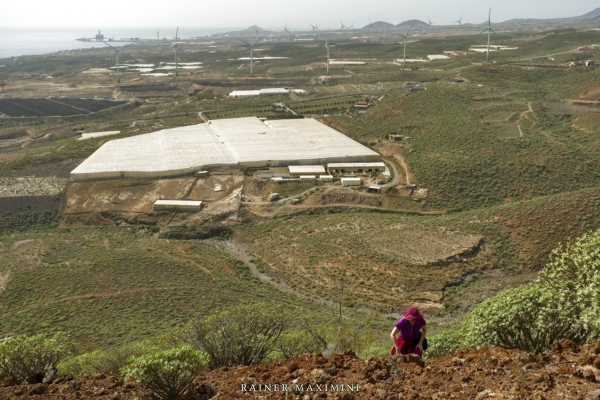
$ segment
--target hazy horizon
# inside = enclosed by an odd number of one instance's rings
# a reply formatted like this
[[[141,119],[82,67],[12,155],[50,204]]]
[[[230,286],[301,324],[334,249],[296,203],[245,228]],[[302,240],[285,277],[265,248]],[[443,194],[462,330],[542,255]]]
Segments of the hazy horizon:
[[[172,6],[157,7],[148,3],[107,0],[101,3],[83,3],[72,0],[59,0],[55,2],[33,0],[29,2],[7,2],[0,18],[0,25],[4,27],[66,28],[85,28],[89,29],[170,27],[178,25],[184,27],[201,27],[205,29],[221,29],[225,27],[237,27],[241,30],[253,25],[272,30],[279,29],[286,24],[292,29],[310,30],[308,23],[319,24],[322,30],[339,28],[341,19],[346,24],[359,28],[369,24],[369,18],[372,22],[381,21],[397,24],[403,20],[416,19],[426,21],[428,17],[437,25],[449,25],[463,16],[461,22],[478,24],[487,20],[488,7],[492,7],[492,23],[521,18],[536,18],[543,19],[576,17],[592,11],[600,6],[597,1],[583,0],[569,2],[548,0],[541,7],[539,2],[525,3],[517,0],[493,1],[483,3],[470,0],[458,0],[449,4],[441,0],[426,0],[417,4],[412,2],[393,2],[389,0],[373,0],[365,8],[365,2],[332,0],[326,3],[314,0],[305,0],[296,4],[270,0],[256,2],[234,0],[202,4],[188,0],[183,0]]]

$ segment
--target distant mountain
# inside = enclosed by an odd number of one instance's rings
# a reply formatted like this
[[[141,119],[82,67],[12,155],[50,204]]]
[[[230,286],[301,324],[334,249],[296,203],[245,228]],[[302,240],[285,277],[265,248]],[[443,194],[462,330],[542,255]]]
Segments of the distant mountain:
[[[382,21],[378,21],[367,25],[360,29],[382,29],[386,28],[387,29],[396,27],[394,26],[396,25],[386,22]]]
[[[411,27],[414,23],[413,29],[429,29],[429,24],[426,22],[419,20],[414,19],[412,20],[408,20],[396,25],[397,28],[401,28],[403,27],[407,29]]]
[[[262,28],[259,27],[255,25],[252,25],[246,29],[239,32],[251,31],[249,32],[256,32],[256,30],[262,31]]]
[[[591,20],[593,18],[600,16],[600,8],[596,8],[596,9],[592,11],[580,16],[563,18],[541,19],[529,18],[513,19],[505,21],[500,23],[496,23],[496,25],[522,25],[545,24],[563,24],[575,22],[584,23]],[[486,22],[481,25],[487,24],[487,20]]]
[[[584,19],[582,20],[591,19],[600,16],[600,8],[598,8],[594,10],[577,18],[578,19]]]
[[[253,25],[243,30],[235,31],[224,32],[226,33],[214,34],[211,36],[216,37],[229,36],[232,37],[259,37],[269,35],[276,32],[265,30],[255,25]]]

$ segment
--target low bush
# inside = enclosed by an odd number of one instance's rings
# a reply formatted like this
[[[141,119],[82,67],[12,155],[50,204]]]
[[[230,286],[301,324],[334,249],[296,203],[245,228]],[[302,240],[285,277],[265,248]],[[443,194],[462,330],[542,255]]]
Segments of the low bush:
[[[56,367],[59,363],[71,350],[73,345],[70,339],[62,332],[50,337],[42,334],[31,336],[19,336],[5,339],[0,341],[0,376],[9,377],[16,383],[27,382],[35,383],[42,380],[47,370],[51,367]]]
[[[210,360],[209,365],[211,369],[217,368],[222,366],[249,365],[262,362],[275,348],[283,332],[289,327],[290,319],[287,312],[281,307],[274,307],[266,304],[258,303],[259,304],[240,305],[225,309],[207,317],[197,317],[191,321],[190,332],[190,341],[207,354]]]
[[[106,350],[96,350],[92,352],[81,354],[67,359],[62,362],[59,367],[61,374],[76,376],[102,374],[110,376],[118,376],[121,374],[120,370],[126,365],[131,357],[140,356],[146,353],[146,349],[134,344]]]
[[[181,398],[189,389],[198,371],[208,363],[208,358],[206,354],[196,350],[190,345],[182,345],[171,349],[152,352],[139,357],[133,357],[127,365],[121,371],[126,378],[135,380],[149,389],[158,398],[164,400],[176,400]]]
[[[572,313],[570,319],[579,321],[590,334],[590,337],[599,340],[600,322],[600,230],[585,234],[575,241],[570,241],[564,246],[559,246],[552,251],[549,262],[540,272],[540,284],[550,290],[562,305],[568,304]]]
[[[175,330],[167,334],[154,338],[113,348],[94,351],[73,356],[62,361],[59,366],[59,370],[61,374],[73,376],[104,374],[110,376],[119,376],[123,367],[128,364],[129,360],[133,357],[139,357],[152,352],[169,349],[181,345],[180,330]]]
[[[298,331],[288,332],[281,336],[277,343],[276,348],[285,359],[295,357],[301,354],[315,354],[323,351],[323,345],[317,340],[307,331],[303,329]]]
[[[428,338],[428,349],[424,353],[424,358],[429,359],[451,355],[458,349],[465,346],[464,335],[460,327],[457,329],[452,329]]]

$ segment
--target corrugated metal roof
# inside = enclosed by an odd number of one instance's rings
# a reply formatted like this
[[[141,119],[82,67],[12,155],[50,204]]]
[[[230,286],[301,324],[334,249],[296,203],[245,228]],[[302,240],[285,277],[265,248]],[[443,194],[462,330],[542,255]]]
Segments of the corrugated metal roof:
[[[370,163],[328,163],[327,166],[330,169],[357,168],[385,168],[385,164],[382,162],[374,162]]]
[[[290,166],[288,167],[289,171],[290,174],[295,175],[303,175],[320,174],[324,174],[325,172],[325,168],[321,165],[299,165],[301,166],[293,165],[295,166]]]

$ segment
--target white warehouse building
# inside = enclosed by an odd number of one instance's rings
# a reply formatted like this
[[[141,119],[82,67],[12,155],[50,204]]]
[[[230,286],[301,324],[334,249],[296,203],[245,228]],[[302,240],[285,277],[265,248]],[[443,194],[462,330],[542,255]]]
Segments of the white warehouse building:
[[[291,119],[263,121],[254,117],[216,120],[206,123],[169,129],[107,142],[71,172],[71,180],[84,180],[130,178],[155,178],[177,176],[215,168],[284,167],[291,165],[315,166],[330,163],[368,163],[381,161],[380,155],[341,133],[313,119]]]

